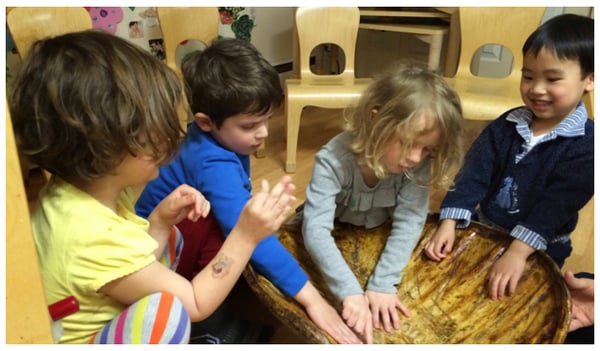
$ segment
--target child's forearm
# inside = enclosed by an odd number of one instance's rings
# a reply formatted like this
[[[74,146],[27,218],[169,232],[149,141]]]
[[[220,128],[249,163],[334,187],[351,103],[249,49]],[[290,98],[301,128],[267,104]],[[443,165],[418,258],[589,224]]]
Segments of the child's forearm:
[[[298,292],[293,298],[300,304],[306,308],[313,302],[317,300],[322,298],[318,291],[310,281],[307,281],[306,283]]]
[[[532,254],[536,251],[534,248],[521,241],[517,239],[514,239],[507,249],[507,253],[509,252],[514,256],[518,257],[524,260],[525,260]]]
[[[148,218],[149,224],[149,228],[148,232],[150,236],[156,240],[158,244],[158,246],[154,253],[157,259],[160,260],[164,253],[164,251],[167,245],[169,236],[173,226],[162,221],[158,219],[158,216],[154,216],[154,211]]]
[[[457,220],[453,219],[446,218],[441,221],[439,225],[439,229],[437,230],[450,230],[454,231],[456,227]]]
[[[221,248],[208,265],[204,268],[192,279],[192,283],[195,299],[198,309],[202,313],[198,320],[202,320],[206,318],[215,311],[217,307],[221,304],[230,292],[244,270],[257,243],[249,239],[250,235],[245,235],[241,231],[234,228],[224,242]]]

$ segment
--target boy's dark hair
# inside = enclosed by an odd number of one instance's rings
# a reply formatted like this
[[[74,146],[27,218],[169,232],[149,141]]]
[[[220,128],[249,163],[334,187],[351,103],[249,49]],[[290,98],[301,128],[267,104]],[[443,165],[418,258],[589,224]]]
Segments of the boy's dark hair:
[[[212,44],[202,51],[195,52],[185,57],[181,68],[186,85],[186,94],[193,114],[200,112],[208,115],[218,129],[226,118],[242,113],[261,115],[280,105],[283,99],[283,92],[277,72],[252,44],[240,39],[224,38],[215,40]]]
[[[574,14],[564,14],[552,18],[545,22],[535,31],[530,35],[524,44],[522,51],[524,57],[527,53],[531,53],[537,56],[542,49],[547,49],[554,52],[561,59],[578,60],[581,68],[583,78],[594,72],[594,20],[591,18]]]
[[[32,47],[17,74],[9,102],[18,148],[37,165],[63,178],[77,178],[89,180],[112,174],[126,155],[149,155],[159,162],[167,161],[177,150],[183,134],[179,121],[179,114],[184,112],[185,98],[181,82],[175,73],[149,53],[134,44],[109,33],[93,30],[67,34],[38,41]]]

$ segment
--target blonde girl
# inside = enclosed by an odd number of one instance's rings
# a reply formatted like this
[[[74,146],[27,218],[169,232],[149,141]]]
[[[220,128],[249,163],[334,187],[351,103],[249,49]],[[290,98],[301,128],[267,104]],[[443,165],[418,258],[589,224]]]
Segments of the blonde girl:
[[[403,62],[396,64],[376,78],[363,94],[355,107],[346,111],[344,131],[333,138],[317,153],[311,181],[307,187],[302,228],[306,248],[321,271],[330,289],[341,304],[342,316],[346,323],[369,342],[372,342],[372,329],[382,326],[387,332],[400,327],[399,310],[408,318],[411,314],[397,297],[397,286],[401,281],[402,273],[421,234],[429,208],[429,187],[448,188],[452,186],[451,171],[459,167],[463,154],[463,122],[461,105],[457,95],[441,76],[419,64]],[[391,219],[392,230],[373,273],[364,289],[343,258],[331,235],[335,220],[369,228],[376,227]]]

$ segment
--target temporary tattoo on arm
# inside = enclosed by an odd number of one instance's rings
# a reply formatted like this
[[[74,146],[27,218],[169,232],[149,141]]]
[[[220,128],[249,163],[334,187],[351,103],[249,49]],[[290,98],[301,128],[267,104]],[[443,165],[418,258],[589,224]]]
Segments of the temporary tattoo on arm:
[[[232,262],[230,258],[224,255],[218,255],[220,256],[216,257],[215,261],[212,265],[212,276],[215,278],[220,278],[224,277],[229,273]]]

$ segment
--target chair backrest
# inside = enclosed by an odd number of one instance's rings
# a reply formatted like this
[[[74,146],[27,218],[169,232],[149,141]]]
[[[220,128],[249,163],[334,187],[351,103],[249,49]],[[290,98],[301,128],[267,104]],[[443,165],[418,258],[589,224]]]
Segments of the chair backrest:
[[[219,27],[219,13],[217,7],[157,7],[157,13],[163,37],[167,65],[179,73],[179,67],[176,58],[176,51],[178,46],[183,42],[187,40],[197,40],[208,46],[212,41],[218,37]]]
[[[521,53],[523,44],[527,38],[540,24],[545,8],[541,7],[459,7],[459,13],[461,45],[456,78],[463,76],[473,76],[470,69],[472,58],[481,47],[488,44],[499,44],[509,49],[513,56],[513,62],[510,74],[507,78],[520,80],[523,59]]]
[[[325,78],[328,83],[332,82],[332,75],[319,75],[312,72],[310,68],[310,57],[312,50],[321,44],[335,44],[343,51],[345,58],[344,70],[337,76],[340,82],[351,84],[354,80],[355,54],[360,18],[360,13],[358,7],[301,7],[296,10],[295,21],[299,48],[300,76],[301,80],[309,83],[313,82],[318,84],[321,79]]]
[[[71,32],[76,32],[93,28],[92,20],[87,10],[82,7],[15,7],[6,15],[7,26],[9,30],[15,46],[21,58],[25,57],[34,42],[42,38],[56,36]]]
[[[83,7],[15,7],[8,12],[6,20],[8,29],[21,60],[27,55],[32,45],[38,40],[49,37],[53,37],[72,32],[76,32],[93,29],[92,19],[88,11]],[[29,161],[22,157],[22,167],[23,177],[28,178],[27,173],[30,167]],[[50,174],[46,174],[47,179]]]
[[[6,342],[10,344],[17,343],[49,343],[53,342],[48,306],[44,294],[39,265],[39,261],[33,238],[31,222],[26,193],[22,176],[9,108],[6,100],[6,237]]]
[[[592,91],[587,94],[583,96],[583,100],[586,106],[589,118],[594,119],[594,91]]]

